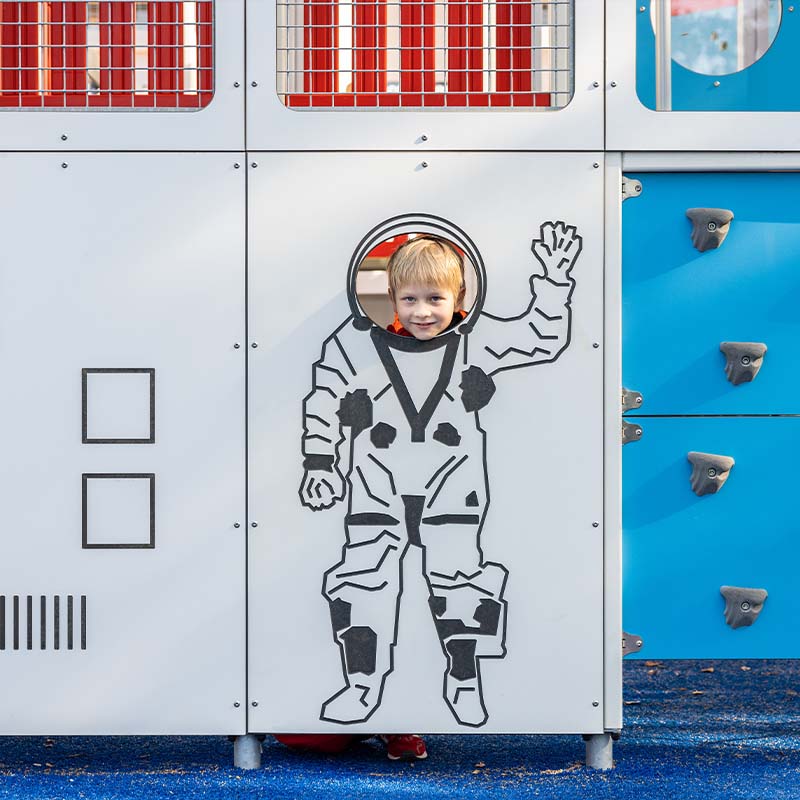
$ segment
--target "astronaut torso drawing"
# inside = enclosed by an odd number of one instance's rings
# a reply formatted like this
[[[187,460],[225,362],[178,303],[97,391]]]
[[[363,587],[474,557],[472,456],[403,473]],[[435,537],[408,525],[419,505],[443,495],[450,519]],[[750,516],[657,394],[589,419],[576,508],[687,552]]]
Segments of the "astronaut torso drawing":
[[[570,273],[583,245],[575,229],[562,223],[544,223],[532,247],[539,274],[532,275],[526,306],[517,316],[500,318],[475,308],[461,325],[427,342],[399,336],[351,316],[323,343],[322,356],[314,365],[312,392],[305,398],[303,448],[305,473],[300,490],[301,502],[313,510],[324,510],[345,501],[345,539],[341,560],[324,574],[322,591],[329,604],[334,635],[341,652],[344,687],[322,704],[320,719],[345,725],[366,721],[379,706],[391,671],[397,636],[404,556],[409,547],[420,547],[430,609],[444,657],[443,699],[461,725],[479,727],[489,719],[480,679],[480,659],[504,657],[507,604],[503,596],[508,573],[505,566],[486,559],[480,541],[489,503],[489,479],[480,413],[498,390],[497,381],[502,372],[554,361],[568,345],[570,333],[570,299],[575,285]]]

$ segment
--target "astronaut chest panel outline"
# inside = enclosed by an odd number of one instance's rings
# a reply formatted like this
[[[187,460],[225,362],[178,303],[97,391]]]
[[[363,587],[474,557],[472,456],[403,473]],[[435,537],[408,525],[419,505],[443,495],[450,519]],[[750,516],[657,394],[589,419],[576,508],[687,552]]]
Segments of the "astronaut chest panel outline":
[[[419,341],[378,329],[354,315],[345,320],[324,342],[320,359],[313,365],[313,387],[303,403],[303,438],[304,474],[299,495],[304,507],[320,512],[346,500],[345,539],[339,562],[324,573],[322,593],[328,602],[334,637],[340,651],[344,686],[321,704],[320,720],[343,725],[365,723],[379,707],[394,666],[405,556],[411,546],[420,548],[430,610],[442,650],[444,671],[443,699],[459,725],[479,728],[490,719],[481,679],[481,660],[506,656],[506,622],[510,612],[504,594],[509,572],[504,565],[485,558],[480,538],[488,513],[490,480],[486,456],[486,435],[479,413],[492,399],[500,382],[514,381],[514,369],[551,363],[569,346],[571,325],[570,303],[575,284],[571,273],[583,246],[575,227],[559,222],[544,222],[531,247],[535,260],[527,308],[515,317],[496,317],[476,306],[461,325],[428,341]]]

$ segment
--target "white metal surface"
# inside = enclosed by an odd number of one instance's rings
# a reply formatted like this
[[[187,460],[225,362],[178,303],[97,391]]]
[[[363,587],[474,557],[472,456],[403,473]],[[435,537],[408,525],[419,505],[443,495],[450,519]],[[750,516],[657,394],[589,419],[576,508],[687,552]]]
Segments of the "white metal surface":
[[[0,574],[0,661],[8,686],[0,719],[1,734],[179,734],[244,733],[245,721],[244,348],[234,350],[244,328],[244,170],[233,169],[235,155],[17,154],[0,156],[3,258],[0,262],[0,364],[5,381],[0,410],[5,421],[1,522],[5,542]],[[148,385],[128,387],[139,398],[113,415],[120,394],[96,392],[91,380],[84,412],[81,371],[87,368],[154,369],[154,405],[148,410]],[[149,434],[148,415],[153,414],[154,443],[123,443],[129,434]],[[86,430],[119,442],[82,443],[83,416],[88,416]]]
[[[431,154],[426,170],[409,154],[292,155],[260,153],[250,174],[249,312],[251,344],[249,348],[250,516],[249,580],[251,612],[249,634],[250,731],[371,731],[600,732],[604,729],[603,534],[603,213],[604,181],[599,154]],[[479,415],[480,428],[486,431],[489,507],[481,537],[484,577],[490,561],[509,570],[504,597],[508,612],[505,657],[481,658],[482,689],[489,720],[481,728],[459,723],[446,702],[443,678],[446,662],[431,616],[420,548],[412,546],[405,555],[394,662],[377,709],[366,724],[321,722],[322,704],[343,686],[343,662],[332,632],[328,603],[322,595],[324,573],[343,557],[346,503],[315,512],[301,504],[303,407],[323,344],[348,318],[347,275],[352,252],[371,227],[400,214],[434,214],[460,227],[474,241],[486,265],[486,311],[503,316],[519,315],[530,303],[529,276],[543,270],[531,252],[531,239],[541,239],[545,222],[563,220],[582,236],[582,250],[575,264],[570,342],[557,359],[495,374],[496,394]],[[408,423],[376,398],[373,422],[390,422],[396,429],[396,443],[376,453],[394,468],[396,499],[414,490],[430,459],[443,459],[449,449],[429,431],[424,443],[410,444]],[[337,334],[358,379],[344,366],[353,394],[360,381],[389,381],[369,335],[348,323]],[[509,335],[509,345],[529,351],[531,331],[523,314],[520,326],[480,316],[470,337],[468,362],[485,359],[494,336]],[[449,402],[465,449],[476,435],[475,419],[464,412],[456,373]],[[457,526],[441,523],[425,531],[427,563],[442,557],[439,545]],[[452,557],[475,548],[475,531],[449,540]],[[433,352],[396,354],[400,371],[421,354],[419,370],[429,371]],[[461,472],[483,493],[481,458],[469,460]],[[541,300],[562,291],[535,281]],[[382,587],[375,596],[375,625],[386,626],[380,612]],[[356,465],[359,449],[375,439],[365,430],[353,455]],[[337,380],[335,370],[319,367],[317,375]],[[363,511],[353,494],[350,512]],[[551,312],[553,326],[568,324]],[[339,357],[332,339],[327,354]]]
[[[299,71],[309,69],[299,64],[297,30],[276,4],[252,1],[248,4],[248,147],[258,150],[285,149],[289,150],[472,149],[601,149],[603,144],[603,7],[592,0],[574,0],[574,95],[565,107],[561,107],[569,91],[560,65],[561,51],[548,46],[533,50],[534,74],[542,81],[541,90],[555,91],[554,110],[529,108],[482,108],[426,107],[421,109],[392,107],[287,108],[282,97],[307,88],[301,85]],[[446,48],[435,48],[439,61],[434,60],[434,72],[439,75],[439,89],[423,95],[445,95]],[[491,46],[481,47],[482,59],[490,68],[481,70],[481,92],[492,92]],[[351,63],[340,53],[339,88],[333,78],[322,94],[352,84],[352,73],[342,69]],[[399,71],[389,70],[391,59],[386,66],[387,91],[381,96],[400,95],[388,90],[395,77],[399,82]],[[376,70],[372,70],[369,86],[375,86]],[[402,59],[400,49],[388,49]],[[546,55],[554,64],[547,67]],[[352,59],[352,42],[347,52]],[[275,76],[282,77],[279,88]],[[340,47],[347,43],[343,37]]]
[[[638,5],[624,0],[607,0],[607,16],[610,21],[606,34],[606,149],[610,151],[679,151],[800,150],[800,129],[797,124],[797,114],[789,112],[696,112],[654,111],[641,104],[636,94],[636,49],[635,28]]]
[[[241,150],[244,146],[244,0],[213,0],[213,75],[206,77],[208,70],[201,68],[198,41],[203,35],[197,22],[181,24],[187,47],[175,55],[178,85],[186,87],[184,91],[156,87],[173,84],[161,77],[171,70],[147,64],[150,57],[142,31],[147,26],[116,23],[100,24],[89,18],[85,24],[70,23],[66,28],[80,27],[87,43],[79,58],[87,61],[86,85],[69,92],[70,76],[66,70],[52,66],[55,58],[63,65],[68,48],[51,48],[46,45],[52,28],[65,29],[45,22],[41,12],[36,26],[40,40],[33,55],[20,47],[14,61],[31,64],[29,69],[0,68],[0,80],[6,80],[6,86],[27,85],[31,88],[24,96],[12,90],[5,95],[6,100],[22,103],[22,108],[0,107],[0,150],[52,150],[69,152],[79,150]],[[104,44],[110,54],[101,53],[100,36],[110,36],[110,42],[130,38],[130,44]],[[206,92],[193,92],[192,86],[209,82],[214,94],[206,105]],[[110,64],[131,62],[131,69],[101,69],[104,57]],[[194,5],[163,0],[149,0],[180,9]],[[66,94],[65,102],[76,107],[58,109],[59,94]],[[126,5],[132,4],[118,0],[102,0],[102,6]],[[47,3],[8,3],[4,5],[49,7]],[[79,5],[72,0],[59,0],[58,6]],[[158,44],[151,47],[153,52],[174,47]],[[154,102],[170,104],[177,107],[147,107]],[[114,108],[103,107],[108,98],[113,98]],[[174,25],[164,38],[175,39]],[[155,84],[145,93],[149,81]]]
[[[605,730],[618,730],[622,728],[622,540],[622,505],[621,489],[622,447],[620,439],[621,418],[621,266],[622,225],[621,210],[622,158],[620,153],[607,153],[605,157],[605,252],[604,275],[604,529],[604,658],[605,669],[604,698]],[[636,202],[635,195],[625,202]]]

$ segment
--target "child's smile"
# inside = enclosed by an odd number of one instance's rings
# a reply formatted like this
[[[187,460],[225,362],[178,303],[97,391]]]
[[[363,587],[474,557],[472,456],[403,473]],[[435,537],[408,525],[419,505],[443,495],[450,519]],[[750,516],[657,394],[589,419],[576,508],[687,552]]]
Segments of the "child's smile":
[[[457,299],[449,288],[423,284],[410,284],[400,288],[395,296],[392,296],[393,305],[402,326],[417,339],[425,340],[433,338],[447,329],[457,308]]]

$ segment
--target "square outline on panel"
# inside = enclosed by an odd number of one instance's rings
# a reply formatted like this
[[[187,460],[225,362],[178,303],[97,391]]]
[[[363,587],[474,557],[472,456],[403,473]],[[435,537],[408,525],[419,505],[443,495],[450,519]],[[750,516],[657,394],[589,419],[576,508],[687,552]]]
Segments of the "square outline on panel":
[[[155,549],[155,473],[82,473],[82,549]],[[149,491],[150,509],[150,543],[131,543],[127,544],[121,543],[106,544],[98,543],[88,544],[88,522],[87,485],[89,479],[148,479],[150,483]]]
[[[155,369],[151,368],[82,368],[82,443],[129,444],[155,444]],[[88,374],[130,374],[133,373],[150,373],[150,438],[88,438],[87,434],[88,416]]]

